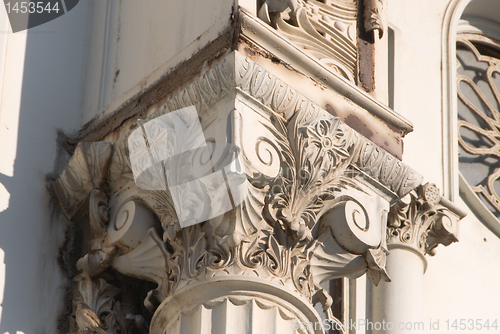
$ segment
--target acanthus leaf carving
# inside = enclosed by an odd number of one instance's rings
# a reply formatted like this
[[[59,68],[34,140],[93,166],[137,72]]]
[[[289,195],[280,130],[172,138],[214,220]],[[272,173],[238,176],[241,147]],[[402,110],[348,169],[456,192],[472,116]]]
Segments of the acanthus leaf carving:
[[[74,153],[67,166],[58,178],[53,184],[54,191],[59,201],[60,206],[65,216],[71,220],[78,212],[90,194],[93,189],[105,187],[107,180],[107,173],[113,149],[113,145],[108,142],[98,142],[96,143],[79,143],[76,148]]]
[[[94,332],[114,334],[124,333],[127,326],[124,315],[121,311],[119,303],[115,301],[115,297],[120,293],[120,289],[107,283],[104,279],[93,279],[87,273],[83,273],[76,276],[74,280],[76,285],[74,291],[73,306],[75,321],[72,326],[71,333],[77,333],[81,331],[90,330]],[[85,328],[80,327],[85,326]]]
[[[343,185],[340,177],[347,167],[350,161],[350,151],[354,146],[350,130],[341,123],[338,118],[327,116],[318,112],[314,113],[303,112],[298,114],[290,121],[286,127],[287,138],[281,137],[281,158],[283,169],[281,174],[271,183],[270,192],[266,201],[266,209],[269,217],[286,230],[293,231],[299,241],[312,239],[311,232],[316,223],[319,213],[323,208],[325,201],[333,199],[335,191]]]
[[[381,247],[375,249],[368,249],[365,257],[368,267],[367,273],[367,277],[373,282],[376,287],[382,279],[387,282],[390,282],[391,280],[386,270],[386,257],[388,252]]]

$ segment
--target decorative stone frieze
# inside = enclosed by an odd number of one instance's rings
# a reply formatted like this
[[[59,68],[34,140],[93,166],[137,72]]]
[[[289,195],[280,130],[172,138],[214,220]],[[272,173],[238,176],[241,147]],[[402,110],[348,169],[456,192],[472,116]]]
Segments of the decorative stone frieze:
[[[353,0],[327,0],[323,1],[305,0],[281,1],[267,0],[259,10],[258,15],[260,19],[272,26],[283,35],[291,40],[297,45],[352,82],[355,82],[355,75],[358,55],[357,48],[357,3]]]
[[[354,0],[290,0],[286,1],[266,0],[258,11],[258,17],[277,30],[280,34],[289,39],[295,44],[350,81],[354,83],[356,79],[359,56],[358,43],[358,2]],[[381,39],[386,29],[386,21],[383,17],[385,0],[364,0],[362,5],[363,11],[361,26],[366,32],[378,32],[377,36]]]
[[[327,280],[343,277],[357,277],[365,273],[377,284],[381,279],[389,281],[385,266],[388,249],[386,242],[387,218],[391,204],[421,184],[422,177],[407,166],[247,58],[233,51],[148,117],[148,121],[183,107],[195,106],[207,142],[231,145],[240,150],[246,176],[245,185],[248,194],[242,203],[224,214],[195,225],[181,228],[169,189],[147,190],[139,188],[135,182],[129,159],[128,135],[113,143],[81,143],[65,170],[54,184],[54,189],[64,213],[83,230],[82,253],[76,265],[80,272],[75,278],[75,293],[85,296],[93,293],[103,299],[98,303],[86,297],[74,298],[74,316],[85,305],[101,319],[103,329],[109,333],[140,327],[140,317],[147,319],[146,311],[114,312],[117,307],[132,297],[124,289],[120,292],[105,285],[129,277],[142,282],[151,282],[155,285],[141,285],[146,291],[144,305],[153,315],[149,325],[151,333],[169,333],[186,326],[186,321],[218,312],[245,312],[251,309],[263,317],[249,324],[255,334],[264,319],[273,319],[277,327],[290,326],[291,318],[303,321],[320,321],[312,302],[321,302],[328,312],[328,299],[319,284]],[[222,149],[213,151],[212,162],[226,161],[230,152]],[[435,224],[427,240],[436,240],[442,231]],[[114,320],[103,320],[100,305],[107,305],[106,314],[114,313]],[[217,198],[207,197],[204,206],[219,205]],[[192,193],[184,191],[185,202],[193,199]],[[217,334],[218,325],[214,322],[212,332]],[[323,333],[309,329],[306,333]]]
[[[435,255],[435,248],[440,244],[447,246],[454,242],[458,242],[458,223],[466,214],[440,195],[438,189],[435,185],[427,183],[427,184],[419,186],[416,190],[411,192],[399,201],[391,208],[388,221],[388,240],[389,248],[408,248],[415,251],[422,256],[426,254]]]

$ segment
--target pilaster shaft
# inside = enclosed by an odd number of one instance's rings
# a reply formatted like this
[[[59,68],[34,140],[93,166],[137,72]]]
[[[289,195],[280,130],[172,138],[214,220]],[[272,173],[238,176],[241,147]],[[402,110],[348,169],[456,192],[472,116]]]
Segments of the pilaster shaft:
[[[423,304],[424,288],[423,279],[427,264],[425,255],[435,255],[436,247],[440,244],[447,246],[454,242],[458,241],[458,222],[466,215],[462,211],[455,207],[452,203],[441,197],[436,186],[431,184],[424,184],[413,191],[394,205],[389,214],[387,232],[389,255],[387,259],[387,271],[391,278],[391,283],[382,282],[379,286],[369,288],[370,305],[368,305],[368,318],[375,324],[390,323],[392,329],[385,328],[373,329],[372,333],[424,333],[425,324]]]

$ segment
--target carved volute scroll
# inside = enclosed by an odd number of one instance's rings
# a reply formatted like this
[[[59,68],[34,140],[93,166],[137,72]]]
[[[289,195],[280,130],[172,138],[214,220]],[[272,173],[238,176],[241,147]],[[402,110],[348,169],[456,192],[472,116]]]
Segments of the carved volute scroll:
[[[319,285],[326,280],[342,277],[358,277],[366,272],[376,285],[381,280],[390,280],[385,270],[387,218],[391,203],[404,196],[422,183],[422,177],[410,168],[327,112],[323,110],[267,71],[235,52],[210,69],[148,117],[147,121],[184,107],[195,106],[207,143],[226,143],[238,148],[244,165],[246,197],[241,204],[221,215],[181,229],[170,191],[166,189],[146,190],[136,186],[129,158],[128,135],[112,144],[89,143],[90,147],[104,147],[108,161],[101,163],[102,150],[92,150],[84,159],[94,162],[82,169],[82,154],[77,151],[56,183],[55,191],[68,218],[80,224],[86,232],[77,266],[74,306],[85,304],[101,319],[103,328],[109,333],[124,332],[147,324],[152,332],[165,332],[176,326],[179,314],[191,314],[222,305],[229,308],[249,307],[257,310],[277,310],[281,316],[272,319],[280,322],[317,316],[312,307],[313,302],[329,303]],[[133,294],[120,286],[127,278],[141,283],[142,299],[134,308],[124,306]],[[448,226],[442,218],[427,235],[430,250]],[[211,157],[216,167],[233,152],[215,150]],[[217,198],[206,198],[209,205],[218,205]],[[194,193],[187,191],[183,195],[188,201]],[[277,293],[283,300],[270,298]],[[149,311],[139,312],[143,304]],[[85,209],[85,215],[74,216]],[[116,283],[119,290],[109,286]]]

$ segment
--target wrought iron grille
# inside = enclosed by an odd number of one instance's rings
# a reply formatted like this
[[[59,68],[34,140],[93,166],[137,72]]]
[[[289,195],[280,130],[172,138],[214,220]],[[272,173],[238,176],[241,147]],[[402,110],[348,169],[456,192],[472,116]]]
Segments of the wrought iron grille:
[[[471,189],[496,218],[500,218],[500,78],[500,44],[494,40],[480,34],[459,34],[457,38],[457,56],[458,130],[459,154],[459,168],[462,175]]]

